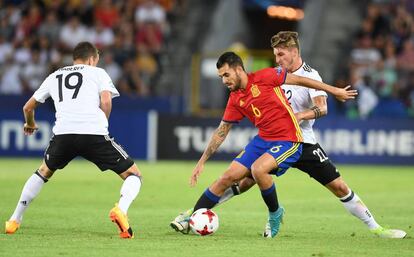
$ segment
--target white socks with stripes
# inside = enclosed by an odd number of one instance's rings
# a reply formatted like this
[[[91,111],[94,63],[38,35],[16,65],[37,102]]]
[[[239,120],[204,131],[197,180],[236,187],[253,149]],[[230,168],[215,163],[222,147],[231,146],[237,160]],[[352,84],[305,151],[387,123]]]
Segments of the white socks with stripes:
[[[41,176],[38,172],[36,172],[27,180],[24,186],[19,200],[16,208],[10,219],[10,220],[14,220],[18,223],[21,223],[23,216],[24,213],[28,206],[39,193],[43,186],[47,180]]]
[[[132,175],[130,175],[125,179],[120,191],[121,196],[118,205],[119,209],[120,208],[123,213],[127,214],[128,209],[138,194],[140,190],[141,186],[141,180],[138,176]]]
[[[346,209],[353,215],[359,219],[367,225],[369,229],[375,229],[381,226],[375,221],[375,220],[373,216],[365,205],[359,197],[358,197],[351,189],[349,194],[341,198],[340,199]]]

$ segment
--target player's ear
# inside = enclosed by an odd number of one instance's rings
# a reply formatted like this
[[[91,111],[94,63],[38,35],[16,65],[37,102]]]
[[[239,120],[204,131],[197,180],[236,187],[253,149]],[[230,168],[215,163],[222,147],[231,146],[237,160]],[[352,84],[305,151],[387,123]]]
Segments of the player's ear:
[[[292,47],[292,51],[295,57],[298,56],[299,56],[299,49],[295,47]]]
[[[94,66],[95,60],[94,56],[90,56],[92,57],[89,57],[88,61],[88,65],[93,66]]]
[[[244,70],[242,66],[236,66],[236,70],[237,74],[239,74],[243,72],[244,72]]]

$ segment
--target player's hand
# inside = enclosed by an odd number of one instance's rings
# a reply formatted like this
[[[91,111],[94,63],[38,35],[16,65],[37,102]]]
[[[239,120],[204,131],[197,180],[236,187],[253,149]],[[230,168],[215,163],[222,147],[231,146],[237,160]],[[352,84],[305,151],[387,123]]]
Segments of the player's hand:
[[[197,163],[196,167],[194,168],[191,176],[190,179],[189,183],[191,187],[193,187],[197,184],[199,175],[200,175],[204,168],[204,164],[202,163]]]
[[[298,123],[298,124],[302,124],[301,123],[303,120],[302,116],[300,112],[294,114],[296,119]]]
[[[355,89],[351,89],[351,86],[349,85],[344,88],[337,88],[337,92],[335,95],[338,100],[342,102],[344,102],[351,99],[355,99],[355,98],[358,94],[357,90]]]
[[[23,128],[25,136],[26,135],[32,135],[37,129],[38,131],[38,128],[36,124],[37,123],[30,124],[30,125],[26,123],[25,123]]]

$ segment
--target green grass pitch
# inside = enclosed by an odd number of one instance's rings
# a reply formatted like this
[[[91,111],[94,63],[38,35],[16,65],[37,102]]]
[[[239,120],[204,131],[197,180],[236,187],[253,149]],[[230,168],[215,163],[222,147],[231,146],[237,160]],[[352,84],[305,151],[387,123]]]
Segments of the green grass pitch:
[[[39,196],[31,205],[25,215],[21,228],[13,235],[0,234],[0,256],[9,257],[100,256],[138,256],[142,257],[159,256],[248,256],[319,257],[338,256],[397,257],[414,256],[414,185],[414,167],[388,166],[339,166],[341,173],[349,185],[363,199],[381,225],[405,230],[409,235],[403,240],[381,239],[373,237],[359,220],[349,215],[334,196],[302,172],[292,169],[281,177],[275,178],[280,203],[286,208],[285,221],[277,238],[266,239],[259,237],[267,217],[267,212],[257,187],[243,195],[236,197],[215,209],[220,219],[220,227],[216,234],[206,237],[179,234],[169,228],[169,222],[181,211],[191,207],[205,189],[228,166],[227,162],[208,162],[197,186],[193,188],[188,187],[188,180],[195,162],[137,162],[144,176],[144,184],[138,197],[129,210],[129,220],[137,236],[131,240],[119,240],[116,228],[109,220],[108,213],[119,197],[119,191],[122,181],[112,172],[101,173],[93,164],[78,159],[59,172],[44,186]],[[2,227],[14,209],[25,181],[40,164],[40,159],[4,159],[0,160],[0,217]]]

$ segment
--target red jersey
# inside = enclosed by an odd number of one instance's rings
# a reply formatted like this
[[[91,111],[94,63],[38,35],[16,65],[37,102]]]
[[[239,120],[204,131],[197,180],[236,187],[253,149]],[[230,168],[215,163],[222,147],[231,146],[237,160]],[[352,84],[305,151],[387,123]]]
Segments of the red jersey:
[[[292,109],[280,86],[285,82],[287,71],[278,66],[277,68],[266,68],[253,73],[248,74],[248,82],[244,90],[238,90],[230,93],[227,105],[222,120],[228,122],[238,122],[246,117],[258,128],[260,137],[265,140],[274,141],[281,141],[302,142],[303,140],[299,126]]]

